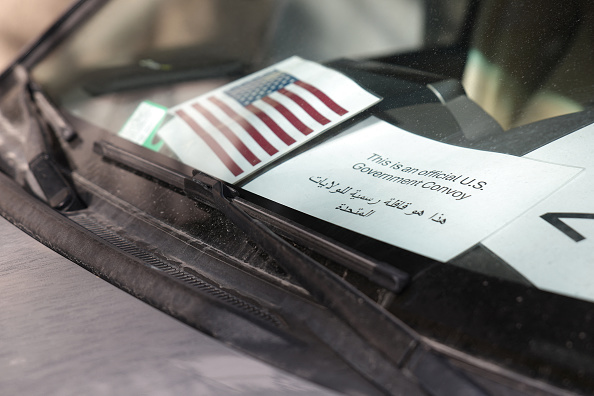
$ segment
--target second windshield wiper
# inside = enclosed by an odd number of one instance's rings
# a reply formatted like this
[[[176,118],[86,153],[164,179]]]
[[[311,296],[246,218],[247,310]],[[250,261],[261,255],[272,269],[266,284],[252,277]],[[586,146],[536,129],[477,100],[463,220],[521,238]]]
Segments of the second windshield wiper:
[[[13,65],[11,77],[13,83],[3,92],[5,96],[0,106],[0,123],[2,127],[2,137],[0,147],[0,170],[10,175],[22,186],[28,189],[54,209],[67,210],[81,207],[81,202],[67,176],[69,172],[64,162],[60,162],[61,150],[55,143],[54,132],[57,139],[72,140],[74,131],[30,78],[29,73],[22,65]]]

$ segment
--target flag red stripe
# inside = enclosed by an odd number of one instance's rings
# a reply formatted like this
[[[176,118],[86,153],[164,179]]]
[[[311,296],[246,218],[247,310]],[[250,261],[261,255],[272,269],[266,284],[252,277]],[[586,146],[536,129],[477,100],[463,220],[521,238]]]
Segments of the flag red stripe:
[[[284,88],[277,91],[284,95],[293,101],[298,105],[305,111],[315,120],[322,125],[325,125],[331,121],[321,114],[302,98],[298,95],[293,92],[289,91]]]
[[[324,93],[315,87],[302,81],[298,80],[295,84],[307,90],[314,95],[321,101],[330,109],[340,116],[344,115],[349,112],[340,106]]]
[[[232,172],[234,176],[238,176],[240,174],[244,172],[231,158],[220,145],[189,116],[182,110],[177,110],[176,113],[210,148],[230,171]]]
[[[262,98],[263,101],[273,107],[282,115],[296,128],[303,134],[307,135],[314,131],[308,127],[302,122],[291,112],[283,105],[275,100],[267,96]]]
[[[255,106],[251,104],[245,107],[247,110],[251,112],[255,115],[280,139],[287,145],[290,146],[296,141],[282,129],[276,122],[260,109]]]
[[[240,125],[270,156],[275,154],[279,151],[273,146],[244,118],[236,112],[230,107],[225,103],[215,97],[210,97],[209,100],[220,108],[226,114]]]
[[[219,120],[211,113],[205,108],[198,103],[194,103],[192,106],[197,110],[230,141],[233,145],[252,166],[254,166],[261,162],[246,145],[223,123]]]

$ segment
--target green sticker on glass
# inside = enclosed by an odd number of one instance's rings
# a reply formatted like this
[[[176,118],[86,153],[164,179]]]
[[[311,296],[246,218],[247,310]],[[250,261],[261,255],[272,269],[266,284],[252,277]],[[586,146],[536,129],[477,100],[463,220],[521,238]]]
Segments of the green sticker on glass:
[[[165,118],[167,114],[167,108],[149,101],[142,101],[138,106],[126,122],[117,135],[137,144],[155,151],[157,151],[163,146],[164,142],[157,138],[158,142],[153,142],[156,136],[157,131]]]

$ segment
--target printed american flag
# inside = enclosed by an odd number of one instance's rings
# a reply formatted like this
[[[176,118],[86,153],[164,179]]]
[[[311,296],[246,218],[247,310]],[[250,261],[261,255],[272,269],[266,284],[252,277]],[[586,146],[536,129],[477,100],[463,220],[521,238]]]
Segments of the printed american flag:
[[[174,113],[215,156],[225,169],[213,175],[228,181],[236,181],[246,176],[256,169],[266,164],[332,126],[362,110],[361,106],[354,106],[340,95],[345,93],[342,87],[334,87],[328,84],[324,87],[318,81],[322,76],[305,81],[285,70],[271,68],[257,74],[187,102],[173,109]],[[379,100],[340,74],[340,77],[349,81],[355,88],[370,96],[372,100],[365,103],[365,107]],[[339,74],[339,73],[315,64],[326,73]],[[176,151],[166,137],[162,136],[167,143]],[[229,172],[234,176],[224,177]],[[298,59],[302,62],[312,63]]]

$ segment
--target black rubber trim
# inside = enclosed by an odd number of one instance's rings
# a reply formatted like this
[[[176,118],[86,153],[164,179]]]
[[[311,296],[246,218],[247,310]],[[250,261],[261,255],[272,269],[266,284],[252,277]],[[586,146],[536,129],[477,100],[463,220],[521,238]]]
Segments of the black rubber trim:
[[[9,177],[0,172],[0,214],[16,226],[53,250],[128,293],[205,333],[230,340],[240,347],[256,340],[267,339],[274,339],[276,343],[285,344],[291,343],[279,329],[268,321],[222,301],[196,288],[191,287],[182,281],[169,276],[162,271],[156,271],[137,258],[118,249],[114,249],[111,245],[24,191]],[[242,329],[241,333],[236,331],[237,326]]]
[[[239,297],[226,291],[199,277],[164,261],[152,254],[138,247],[130,241],[110,230],[87,214],[76,212],[77,213],[67,214],[67,217],[86,229],[117,248],[139,259],[147,265],[155,268],[164,273],[206,293],[224,302],[232,305],[250,315],[256,316],[268,322],[276,327],[281,327],[282,322],[278,317],[255,305],[246,301]]]

